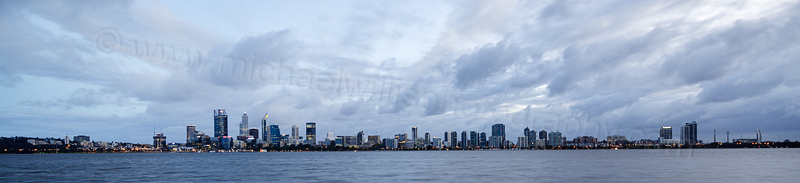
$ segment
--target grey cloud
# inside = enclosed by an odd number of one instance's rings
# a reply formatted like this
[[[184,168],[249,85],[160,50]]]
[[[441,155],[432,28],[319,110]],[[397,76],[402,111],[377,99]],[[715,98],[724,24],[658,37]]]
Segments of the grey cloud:
[[[476,51],[466,55],[460,56],[456,61],[455,86],[463,89],[483,80],[484,79],[504,70],[511,64],[519,60],[520,52],[512,45],[508,45],[506,41],[501,41],[496,44],[490,45],[485,45],[477,49]]]

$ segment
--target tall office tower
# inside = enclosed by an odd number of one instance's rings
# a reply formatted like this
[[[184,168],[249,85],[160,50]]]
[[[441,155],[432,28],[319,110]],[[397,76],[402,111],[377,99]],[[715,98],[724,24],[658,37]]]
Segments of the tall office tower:
[[[467,131],[462,131],[461,136],[461,142],[460,146],[461,148],[465,148],[469,147],[469,143],[467,137]]]
[[[481,132],[480,135],[480,139],[479,146],[483,148],[487,147],[488,146],[487,137],[485,132]]]
[[[682,132],[681,137],[681,143],[687,145],[692,144],[692,145],[697,143],[698,142],[697,135],[697,125],[696,121],[692,121],[691,123],[685,123],[681,131]]]
[[[445,131],[444,134],[443,139],[445,143],[444,146],[448,146],[449,148],[450,144],[449,145],[450,136],[449,138],[450,134],[449,131]]]
[[[500,139],[501,143],[505,141],[506,140],[505,125],[501,123],[499,123],[492,126],[492,136],[495,137],[500,137]]]
[[[272,124],[274,125],[269,125],[269,129],[266,134],[268,135],[268,139],[264,139],[266,143],[270,143],[274,145],[278,145],[281,139],[281,136],[279,126],[276,124]]]
[[[248,126],[248,117],[245,110],[242,116],[242,120],[239,126],[240,131],[239,136],[245,136],[249,135]]]
[[[65,145],[69,145],[69,138],[68,134],[65,134],[64,143]]]
[[[547,131],[543,130],[542,129],[539,133],[539,139],[543,140],[547,140]]]
[[[306,125],[306,140],[307,140],[309,145],[313,145],[312,146],[316,144],[316,123],[314,122],[307,122]],[[332,132],[329,132],[329,138],[332,138],[333,136]]]
[[[217,137],[228,136],[228,123],[227,114],[224,109],[216,109],[214,112],[214,137]]]
[[[726,131],[726,143],[730,143],[729,136],[729,131]]]
[[[450,146],[454,148],[454,147],[458,146],[457,139],[457,132],[455,131],[451,131],[450,134]]]
[[[365,132],[361,131],[357,133],[356,137],[356,141],[355,145],[362,145],[365,139],[364,137],[364,133]]]
[[[255,137],[254,138],[254,139],[258,139],[259,137],[259,132],[257,128],[250,128],[249,131],[249,136]]]
[[[469,146],[467,147],[477,147],[478,145],[478,136],[479,136],[477,132],[475,131],[470,131],[470,135]]]
[[[418,138],[418,131],[417,127],[412,127],[412,139],[411,139],[413,143],[416,143],[416,139]]]
[[[672,127],[670,126],[663,126],[660,130],[660,136],[658,136],[662,139],[672,139]]]
[[[533,147],[535,146],[535,142],[537,135],[536,136],[536,131],[534,130],[530,131],[526,134],[526,137],[528,137],[528,141],[529,147]]]
[[[154,144],[153,142],[153,147],[158,149],[167,147],[166,146],[166,135],[165,137],[162,133],[158,133],[153,136]]]
[[[330,141],[335,140],[335,137],[333,132],[328,132],[327,135],[326,140]]]
[[[186,139],[187,143],[191,143],[191,139],[194,135],[196,132],[196,126],[194,125],[187,125],[187,135]]]
[[[268,134],[269,130],[268,119],[268,112],[269,111],[265,110],[265,116],[263,117],[261,121],[261,125],[262,129],[261,128],[262,137],[262,141],[266,143],[268,143],[270,139],[270,137]]]
[[[430,133],[425,133],[424,138],[425,139],[424,142],[424,146],[427,147],[429,145],[431,145],[431,138]]]
[[[548,145],[550,145],[554,147],[563,145],[563,142],[562,135],[560,132],[556,131],[555,132],[551,132],[548,134],[548,138],[549,140],[547,144]]]
[[[292,128],[291,136],[291,140],[293,144],[295,142],[293,141],[299,140],[299,127],[295,125],[292,125],[291,130]]]
[[[530,132],[530,131],[528,127],[526,127],[523,131],[523,136],[528,137],[529,140],[530,138],[529,134]],[[525,142],[528,143],[530,142]]]

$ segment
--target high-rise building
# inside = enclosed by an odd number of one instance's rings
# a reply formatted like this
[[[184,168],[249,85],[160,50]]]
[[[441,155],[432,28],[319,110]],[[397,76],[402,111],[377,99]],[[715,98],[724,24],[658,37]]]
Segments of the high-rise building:
[[[526,137],[528,137],[529,145],[529,147],[533,147],[535,146],[535,142],[537,137],[536,132],[535,130],[532,130],[527,133],[526,132]]]
[[[425,139],[424,142],[424,146],[427,147],[429,145],[431,145],[431,138],[430,133],[425,133],[424,138]]]
[[[685,123],[681,131],[681,143],[685,145],[693,145],[697,143],[698,143],[697,134],[697,125],[696,121],[692,121],[691,123]]]
[[[355,145],[362,145],[365,139],[364,137],[365,135],[363,131],[359,131],[356,135],[356,140]]]
[[[497,136],[502,138],[502,141],[504,141],[506,140],[505,125],[501,123],[499,123],[492,126],[492,136]]]
[[[457,132],[455,131],[450,131],[450,147],[453,148],[457,147],[458,146],[457,137]]]
[[[187,144],[190,143],[191,143],[191,139],[194,135],[196,132],[196,126],[194,125],[187,125],[187,136],[186,138]]]
[[[527,126],[523,131],[523,136],[528,137],[529,140],[530,138],[530,133],[529,135],[530,131],[530,130]],[[525,142],[528,143],[530,142]]]
[[[445,131],[444,134],[443,142],[443,146],[445,146],[450,147],[451,143],[450,145],[450,133],[449,131]]]
[[[431,142],[431,146],[435,148],[440,149],[442,148],[442,139],[437,137],[432,137]]]
[[[262,129],[261,130],[262,136],[262,140],[266,143],[268,143],[270,139],[269,135],[268,134],[269,130],[268,119],[268,112],[269,111],[265,110],[265,115],[262,119],[261,121],[261,125]]]
[[[249,131],[249,136],[251,136],[255,138],[256,139],[260,138],[259,137],[259,130],[256,128],[250,128]]]
[[[554,147],[563,145],[564,144],[563,140],[562,135],[560,132],[556,131],[554,132],[550,132],[548,135],[548,140],[549,138],[548,145],[549,145]]]
[[[245,110],[242,116],[242,120],[239,126],[239,130],[240,130],[239,136],[245,136],[249,135],[248,126],[248,117]]]
[[[480,135],[480,139],[479,146],[482,148],[486,148],[488,145],[487,137],[485,132],[481,132]]]
[[[465,148],[469,147],[469,143],[467,137],[467,131],[462,131],[461,136],[461,142],[460,146],[461,148]]]
[[[492,135],[490,138],[490,146],[493,148],[504,148],[504,145],[506,140],[505,125],[501,123],[497,123],[499,124],[494,124],[492,127]]]
[[[306,125],[306,139],[309,145],[314,145],[316,142],[316,123],[314,122],[307,122]],[[329,137],[327,138],[332,138],[333,136],[332,132],[329,132]],[[330,139],[328,140],[332,140],[334,139]]]
[[[478,136],[479,136],[477,132],[475,131],[470,131],[470,135],[469,146],[467,147],[473,147],[473,148],[478,146]]]
[[[418,136],[417,135],[417,128],[418,127],[415,126],[411,127],[411,140],[417,140],[417,137],[420,137]]]
[[[539,133],[539,139],[546,140],[547,140],[547,131],[543,130],[542,129]]]
[[[224,109],[218,109],[214,110],[214,137],[217,137],[228,136],[228,123],[227,114]]]
[[[670,126],[663,126],[660,130],[660,139],[672,139],[672,127]]]
[[[518,137],[517,145],[518,143],[518,148],[524,148],[522,149],[530,148],[530,146],[529,141],[527,136],[519,136],[521,137]]]
[[[265,143],[270,143],[277,146],[281,139],[281,136],[279,126],[276,124],[272,124],[274,125],[269,125],[269,129],[267,132],[268,139],[265,139]]]
[[[292,129],[291,135],[291,139],[292,141],[299,140],[299,127],[296,125],[292,125],[291,129]]]
[[[166,135],[165,137],[162,133],[158,133],[153,136],[154,143],[153,141],[153,148],[159,149],[167,147],[166,146]]]

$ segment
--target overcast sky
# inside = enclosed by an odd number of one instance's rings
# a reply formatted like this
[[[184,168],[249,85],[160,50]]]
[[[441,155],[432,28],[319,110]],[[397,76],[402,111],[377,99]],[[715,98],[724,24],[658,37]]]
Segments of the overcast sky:
[[[657,138],[660,126],[678,128],[687,122],[697,121],[699,139],[711,143],[715,129],[720,140],[728,130],[732,137],[755,138],[755,129],[761,129],[764,140],[800,140],[800,1],[561,1],[497,1],[404,1],[300,2],[136,1],[1,1],[0,11],[0,105],[5,107],[0,118],[0,136],[64,137],[84,134],[96,141],[151,143],[153,132],[164,132],[168,142],[185,142],[186,125],[193,124],[206,133],[213,134],[213,109],[225,108],[229,116],[229,134],[237,135],[242,113],[248,111],[250,127],[260,127],[260,120],[268,109],[270,123],[280,125],[282,133],[290,133],[290,127],[316,121],[318,140],[330,131],[337,135],[355,135],[358,131],[387,137],[399,133],[411,133],[412,125],[439,138],[447,131],[491,132],[491,124],[504,123],[509,139],[516,139],[526,126],[534,130],[561,131],[569,140],[582,134],[601,138],[618,133],[632,139]]]

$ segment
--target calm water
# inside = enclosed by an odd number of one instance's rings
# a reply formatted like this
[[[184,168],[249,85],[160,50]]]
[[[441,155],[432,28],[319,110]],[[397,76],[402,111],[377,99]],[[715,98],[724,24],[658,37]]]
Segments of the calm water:
[[[261,181],[294,182],[407,182],[412,181],[447,182],[488,182],[492,181],[513,182],[727,182],[800,182],[800,149],[683,149],[679,150],[617,150],[479,151],[370,152],[297,152],[259,153],[209,153],[191,154],[169,153],[147,154],[57,154],[0,155],[0,182],[67,182],[90,181],[115,182],[156,182],[195,181],[206,182],[231,181],[248,182]]]

